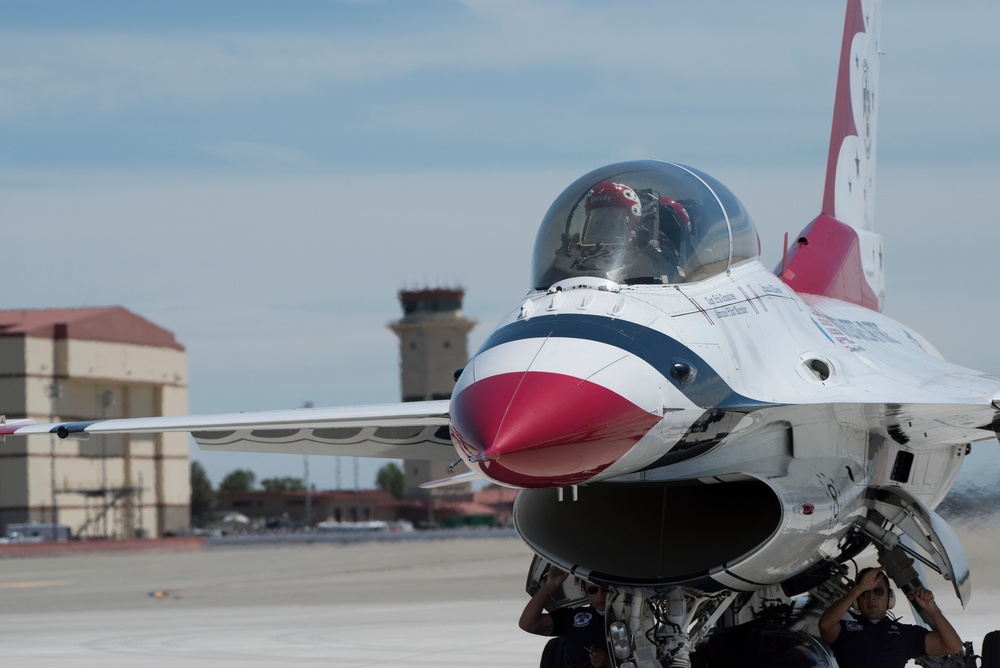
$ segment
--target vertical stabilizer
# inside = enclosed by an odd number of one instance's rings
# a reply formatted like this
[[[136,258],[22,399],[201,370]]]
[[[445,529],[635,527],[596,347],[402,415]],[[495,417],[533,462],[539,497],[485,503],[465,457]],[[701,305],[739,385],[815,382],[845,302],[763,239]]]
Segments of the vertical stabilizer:
[[[881,237],[873,232],[876,146],[880,0],[848,0],[842,45],[825,185],[821,213],[799,236],[789,249],[787,258],[780,270],[781,278],[797,292],[825,295],[881,311],[884,295]]]

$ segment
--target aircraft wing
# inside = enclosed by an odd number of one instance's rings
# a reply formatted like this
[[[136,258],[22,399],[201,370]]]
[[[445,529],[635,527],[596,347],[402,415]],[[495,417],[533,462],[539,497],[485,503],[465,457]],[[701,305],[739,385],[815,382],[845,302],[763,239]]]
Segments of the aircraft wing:
[[[92,434],[128,433],[190,432],[201,449],[290,454],[332,455],[453,461],[458,457],[449,436],[449,401],[432,401],[331,408],[307,408],[273,411],[247,412],[194,416],[176,416],[60,422],[40,424],[30,420],[13,420],[0,423],[0,436],[40,434],[54,434],[62,438],[87,438]]]

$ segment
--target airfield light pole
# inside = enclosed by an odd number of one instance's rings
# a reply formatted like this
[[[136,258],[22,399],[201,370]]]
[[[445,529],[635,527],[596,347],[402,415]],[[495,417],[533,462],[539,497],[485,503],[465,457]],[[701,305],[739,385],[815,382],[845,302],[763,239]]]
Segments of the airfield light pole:
[[[353,457],[354,475],[354,521],[357,522],[361,521],[360,512],[360,501],[359,497],[360,493],[359,470],[359,457]]]
[[[139,484],[138,489],[138,504],[139,508],[138,517],[138,535],[145,538],[145,534],[143,518],[143,477],[141,469],[138,475],[138,480]]]
[[[312,527],[312,503],[311,488],[309,476],[309,459],[308,455],[303,455],[304,459],[304,482],[306,490],[305,493],[305,521],[307,526]],[[303,408],[308,409],[314,406],[312,401],[307,400],[303,404]]]
[[[304,455],[304,473],[305,495],[305,521],[307,526],[312,526],[312,501],[309,474],[309,462],[308,455]]]
[[[102,477],[101,487],[103,522],[103,536],[105,539],[109,538],[108,519],[109,510],[108,505],[108,487],[107,464],[107,434],[101,434],[101,455]],[[99,399],[101,410],[101,417],[103,421],[107,416],[108,410],[114,401],[114,391],[109,389],[102,391],[99,395]]]
[[[50,434],[50,468],[51,506],[50,517],[52,529],[51,530],[53,539],[57,534],[57,522],[56,481],[56,462],[55,437]],[[50,401],[50,422],[55,422],[57,411],[56,401],[63,396],[63,391],[61,380],[54,377],[48,388],[48,394]]]

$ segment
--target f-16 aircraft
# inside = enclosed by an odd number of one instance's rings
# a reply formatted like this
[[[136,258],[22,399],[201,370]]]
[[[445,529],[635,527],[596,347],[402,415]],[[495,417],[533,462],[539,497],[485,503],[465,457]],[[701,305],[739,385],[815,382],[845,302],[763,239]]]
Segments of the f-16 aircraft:
[[[606,620],[611,660],[615,667],[729,665],[735,652],[748,665],[765,665],[781,656],[786,665],[835,665],[831,652],[816,636],[817,615],[849,589],[847,564],[860,555],[874,553],[903,593],[923,585],[925,568],[942,574],[964,605],[972,592],[969,568],[956,534],[934,510],[951,486],[973,441],[995,440],[1000,418],[1000,378],[950,364],[921,335],[881,314],[884,292],[881,238],[873,231],[878,94],[879,1],[848,0],[821,213],[789,244],[778,268],[762,265],[755,225],[735,194],[702,170],[672,162],[636,161],[607,165],[581,177],[560,194],[542,220],[534,250],[531,288],[457,376],[451,400],[382,405],[39,424],[10,419],[0,429],[3,435],[57,434],[61,439],[108,433],[189,432],[204,449],[441,460],[468,470],[440,484],[477,477],[520,490],[515,507],[516,530],[537,557],[533,578],[549,563],[609,588]],[[960,656],[924,659],[924,665],[975,666],[970,645]],[[982,665],[1000,666],[997,638],[988,639]]]

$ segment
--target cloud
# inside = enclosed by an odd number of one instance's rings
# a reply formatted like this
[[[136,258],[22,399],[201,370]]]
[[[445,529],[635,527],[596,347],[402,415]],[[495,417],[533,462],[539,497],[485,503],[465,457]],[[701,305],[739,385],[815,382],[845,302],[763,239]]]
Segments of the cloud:
[[[0,266],[8,307],[122,304],[176,332],[188,348],[193,412],[288,406],[309,398],[321,405],[394,399],[399,384],[395,340],[384,324],[400,315],[395,292],[410,285],[463,284],[467,312],[482,323],[471,334],[473,348],[528,289],[533,235],[550,202],[574,179],[598,165],[635,157],[679,160],[714,174],[740,197],[758,225],[768,267],[779,262],[783,235],[800,231],[819,210],[843,13],[842,3],[765,2],[658,3],[468,2],[411,6],[407,3],[314,3],[228,15],[144,8],[126,21],[67,21],[54,11],[28,22],[0,21],[0,207],[5,219],[5,261]],[[983,83],[996,79],[998,4],[979,0],[945,8],[930,2],[886,3],[883,17],[877,230],[886,237],[887,313],[925,334],[951,360],[997,372],[992,340],[991,250],[996,244],[989,193],[998,179],[998,127],[992,117],[1000,90]]]
[[[234,168],[251,169],[258,171],[284,171],[288,169],[300,170],[305,169],[313,170],[321,165],[316,158],[300,150],[283,146],[258,143],[247,141],[232,141],[206,145],[201,148],[203,153],[219,159]]]
[[[247,34],[192,31],[169,33],[114,32],[0,32],[0,81],[6,93],[0,101],[0,115],[13,116],[43,113],[99,114],[163,104],[186,109],[202,109],[224,104],[235,104],[310,95],[312,90],[410,71],[439,59],[442,52],[389,48],[389,37],[359,38],[297,34]]]

